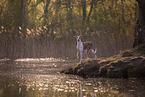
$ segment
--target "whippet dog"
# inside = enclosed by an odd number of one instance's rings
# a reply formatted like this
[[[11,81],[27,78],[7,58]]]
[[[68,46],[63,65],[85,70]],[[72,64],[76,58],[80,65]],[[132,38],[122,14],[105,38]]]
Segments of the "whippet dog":
[[[80,65],[82,61],[82,52],[84,51],[86,54],[86,62],[88,58],[88,53],[91,49],[92,52],[95,56],[95,61],[97,58],[96,53],[96,49],[94,52],[93,48],[92,50],[93,44],[92,42],[81,42],[81,41],[80,37],[82,36],[75,36],[77,39],[77,59],[79,59],[79,51],[80,53]]]

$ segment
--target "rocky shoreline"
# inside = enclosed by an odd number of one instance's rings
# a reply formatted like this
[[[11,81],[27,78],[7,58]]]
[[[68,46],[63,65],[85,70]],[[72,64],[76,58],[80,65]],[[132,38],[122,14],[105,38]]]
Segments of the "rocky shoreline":
[[[99,58],[96,60],[91,60],[82,62],[81,64],[77,63],[70,67],[66,69],[61,71],[61,73],[70,74],[78,75],[83,77],[85,78],[92,77],[96,77],[113,78],[140,78],[144,79],[145,77],[145,45],[140,45],[140,46],[133,49],[124,51],[117,55],[107,58]]]

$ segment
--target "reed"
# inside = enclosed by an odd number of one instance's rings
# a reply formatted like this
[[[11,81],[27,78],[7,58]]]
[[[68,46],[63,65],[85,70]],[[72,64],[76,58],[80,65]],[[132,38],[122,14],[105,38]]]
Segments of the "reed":
[[[75,59],[76,57],[76,39],[73,37],[74,35],[72,30],[65,35],[59,37],[57,34],[52,37],[49,33],[48,35],[45,33],[40,35],[39,33],[37,36],[37,33],[33,34],[31,30],[31,35],[26,35],[26,37],[23,37],[22,35],[15,37],[14,37],[7,33],[0,33],[0,58],[6,57],[9,58],[16,58],[35,57],[53,57],[57,58],[59,57],[64,58],[68,58]],[[121,33],[113,34],[102,32],[97,31],[93,31],[91,32],[83,33],[82,36],[82,41],[91,41],[94,45],[93,49],[94,48],[97,48],[97,56],[100,57],[106,57],[111,56],[118,53],[123,50],[132,48],[133,40],[130,36],[128,36],[125,34]],[[93,56],[90,52],[88,56],[93,58]]]

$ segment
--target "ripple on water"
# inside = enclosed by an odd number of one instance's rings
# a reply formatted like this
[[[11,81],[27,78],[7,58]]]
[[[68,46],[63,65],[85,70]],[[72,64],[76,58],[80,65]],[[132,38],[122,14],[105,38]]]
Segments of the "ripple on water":
[[[91,97],[105,97],[109,95],[110,95],[110,97],[118,96],[127,94],[130,96],[128,97],[133,97],[134,95],[140,97],[145,94],[144,90],[145,86],[145,82],[141,80],[135,79],[130,80],[130,79],[126,80],[118,79],[105,79],[101,78],[89,79],[84,79],[80,77],[76,76],[67,75],[61,74],[59,73],[62,68],[66,68],[67,65],[74,64],[71,62],[69,63],[64,61],[63,59],[47,58],[27,58],[23,59],[18,59],[13,62],[10,63],[12,64],[6,64],[8,63],[6,62],[2,64],[0,63],[2,68],[0,68],[0,91],[4,92],[0,92],[0,97],[1,97],[1,95],[7,95],[4,97],[9,97],[13,95],[12,92],[8,95],[9,94],[5,91],[17,91],[19,97],[21,95],[28,97],[30,96],[27,94],[42,96],[57,97],[61,96],[62,97],[81,97],[79,96],[86,97],[84,96]]]

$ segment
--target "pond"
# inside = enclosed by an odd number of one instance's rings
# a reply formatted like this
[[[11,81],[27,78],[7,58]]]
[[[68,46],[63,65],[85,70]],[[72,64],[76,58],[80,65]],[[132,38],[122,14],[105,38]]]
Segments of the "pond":
[[[72,65],[77,61],[73,60],[67,60],[51,58],[26,58],[22,59],[10,60],[4,59],[0,59],[0,97],[143,97],[145,94],[145,82],[144,80],[136,79],[123,79],[103,78],[92,78],[84,79],[81,77],[74,75],[70,75],[60,74],[60,71]]]

